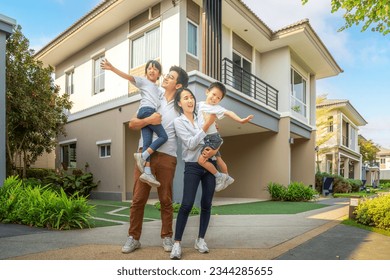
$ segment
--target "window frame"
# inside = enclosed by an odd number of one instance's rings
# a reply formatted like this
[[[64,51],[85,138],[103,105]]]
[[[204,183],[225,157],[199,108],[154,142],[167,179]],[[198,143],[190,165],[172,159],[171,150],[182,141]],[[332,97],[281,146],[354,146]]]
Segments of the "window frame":
[[[64,169],[69,169],[67,168],[76,169],[77,167],[77,139],[73,139],[67,141],[61,142],[59,143],[60,149],[60,154],[61,164],[63,165]],[[71,150],[73,150],[73,157],[71,154]],[[67,152],[66,153],[65,148],[67,148]],[[70,147],[73,146],[75,147]]]
[[[291,109],[299,114],[300,114],[306,118],[308,109],[307,108],[308,86],[308,82],[306,77],[300,73],[297,69],[292,66],[291,65],[290,76],[290,80],[291,102]],[[296,91],[296,86],[294,85],[299,85],[295,83],[295,75],[293,74],[297,74],[302,80],[301,84],[304,84],[303,89],[300,93],[302,94],[302,97],[299,96]],[[298,103],[298,105],[294,104]],[[303,106],[303,111],[302,109]]]
[[[96,144],[98,148],[98,152],[99,158],[110,158],[112,154],[111,153],[111,140],[105,140],[101,141],[97,141]],[[104,155],[102,155],[102,151],[104,151]],[[104,150],[101,149],[103,148]]]
[[[74,69],[72,69],[65,72],[65,93],[70,95],[74,93]]]
[[[105,53],[101,53],[92,57],[93,63],[93,74],[92,78],[93,88],[93,95],[96,95],[100,93],[105,91],[105,71],[100,66],[101,61],[105,58]],[[97,85],[98,83],[99,87],[97,89]],[[98,69],[98,73],[96,73],[97,71]]]
[[[134,32],[134,36],[129,36],[130,42],[130,69],[138,68],[150,60],[153,59],[157,60],[161,55],[161,28],[159,24],[157,25],[153,25],[148,28],[143,29],[142,32]],[[142,54],[137,54],[137,59],[134,59],[134,42],[141,39],[145,42],[143,42],[143,47],[138,49],[144,50]],[[145,41],[145,39],[152,38],[146,36],[157,29],[158,37],[158,42],[149,43],[149,41]],[[146,45],[152,45],[156,46],[157,56],[153,56],[150,54],[151,50],[147,50]],[[138,64],[134,64],[135,60],[140,62]],[[149,54],[146,53],[149,52]]]
[[[196,58],[198,58],[199,50],[198,51],[199,45],[199,25],[192,21],[188,19],[187,20],[187,42],[186,40],[187,45],[186,50],[187,54],[188,54]],[[190,35],[189,28],[190,26],[194,26],[195,30],[195,46],[194,48],[196,53],[195,54],[190,51]]]

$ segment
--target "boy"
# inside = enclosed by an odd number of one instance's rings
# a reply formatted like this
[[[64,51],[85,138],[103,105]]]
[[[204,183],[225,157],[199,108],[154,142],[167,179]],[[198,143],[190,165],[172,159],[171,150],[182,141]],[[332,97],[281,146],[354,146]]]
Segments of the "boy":
[[[205,115],[215,114],[219,120],[226,116],[242,124],[245,124],[253,119],[253,115],[250,115],[245,118],[240,118],[237,114],[232,111],[229,111],[218,104],[224,97],[226,93],[226,88],[221,82],[213,82],[206,91],[206,100],[199,102],[198,115],[199,124],[203,125]],[[217,150],[216,157],[218,167],[222,173],[226,174],[225,179],[226,177],[225,183],[221,185],[217,185],[215,191],[217,192],[221,191],[234,182],[234,179],[228,175],[228,171],[226,163],[223,160],[218,150],[222,144],[223,140],[217,130],[215,123],[206,132],[207,136],[203,139],[205,143],[203,149],[210,148],[213,150]],[[208,162],[208,158],[201,153],[198,162],[201,166],[210,172],[214,169],[211,168],[212,163]],[[217,178],[223,175],[218,172],[213,175]]]

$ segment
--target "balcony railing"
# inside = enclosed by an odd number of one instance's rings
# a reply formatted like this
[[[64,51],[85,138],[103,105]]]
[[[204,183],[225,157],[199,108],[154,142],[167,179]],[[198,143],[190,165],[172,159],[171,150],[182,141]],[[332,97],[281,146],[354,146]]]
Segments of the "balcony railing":
[[[222,82],[227,85],[229,85],[243,93],[267,105],[276,110],[278,110],[278,90],[277,90],[260,79],[233,62],[227,58],[222,59]]]

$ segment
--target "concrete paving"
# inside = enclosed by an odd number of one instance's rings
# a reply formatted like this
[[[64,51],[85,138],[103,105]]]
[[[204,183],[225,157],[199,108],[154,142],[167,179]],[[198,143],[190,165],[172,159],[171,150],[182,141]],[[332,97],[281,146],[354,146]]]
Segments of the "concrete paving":
[[[349,213],[349,199],[323,199],[319,203],[329,204],[328,207],[296,214],[286,215],[212,215],[206,238],[210,250],[210,254],[201,254],[193,248],[193,243],[198,231],[199,216],[190,217],[182,240],[183,254],[183,259],[228,260],[380,260],[390,260],[390,237],[353,227],[339,224]],[[125,241],[129,224],[80,230],[60,231],[33,228],[21,225],[0,224],[0,259],[43,260],[124,260],[128,259],[141,260],[153,259],[158,260],[169,260],[169,253],[164,252],[161,246],[160,231],[161,221],[153,221],[144,223],[141,241],[142,247],[131,254],[121,254],[121,248]]]

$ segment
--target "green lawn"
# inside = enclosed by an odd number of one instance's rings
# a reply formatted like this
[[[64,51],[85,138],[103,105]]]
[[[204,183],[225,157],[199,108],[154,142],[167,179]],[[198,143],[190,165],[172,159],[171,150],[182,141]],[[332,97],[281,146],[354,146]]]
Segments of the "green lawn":
[[[260,202],[245,203],[217,206],[213,206],[212,211],[212,215],[248,215],[271,214],[294,214],[321,208],[329,205],[320,204],[311,202],[290,202],[268,201],[262,201]],[[118,225],[124,222],[128,222],[129,220],[130,202],[124,202],[101,200],[90,200],[89,203],[96,206],[93,215],[95,218],[92,223],[94,227]],[[152,205],[147,204],[145,207],[144,217],[144,221],[160,220],[160,211]],[[174,213],[174,217],[175,219],[178,213]]]

